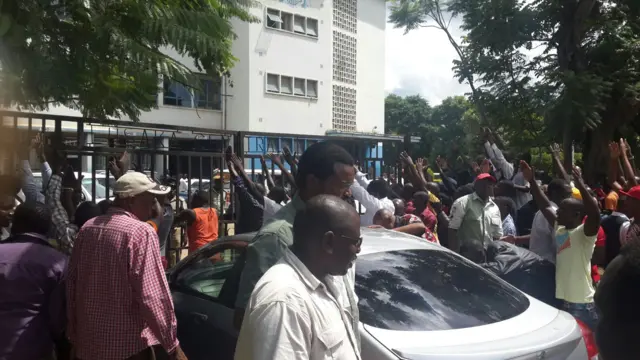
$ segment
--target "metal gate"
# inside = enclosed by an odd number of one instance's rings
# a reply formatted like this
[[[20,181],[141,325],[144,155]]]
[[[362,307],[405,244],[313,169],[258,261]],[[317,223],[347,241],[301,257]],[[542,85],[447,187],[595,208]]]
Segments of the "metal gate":
[[[4,169],[15,169],[19,159],[12,154],[20,145],[20,138],[33,138],[38,133],[44,134],[49,147],[65,153],[69,164],[78,172],[84,175],[83,186],[87,199],[95,202],[112,197],[113,179],[108,170],[109,160],[127,151],[138,169],[161,182],[168,178],[174,178],[177,185],[172,187],[173,207],[177,211],[188,207],[186,203],[196,189],[209,191],[211,205],[217,209],[220,221],[219,236],[232,235],[235,228],[234,190],[230,183],[224,153],[227,146],[231,145],[238,156],[243,159],[246,172],[255,180],[263,180],[259,175],[261,166],[258,158],[272,152],[281,152],[285,146],[300,154],[314,142],[331,141],[345,148],[360,164],[363,172],[369,173],[371,179],[386,175],[390,181],[392,173],[402,182],[401,169],[396,164],[400,151],[406,148],[401,136],[366,134],[333,134],[325,136],[305,136],[290,134],[224,131],[190,127],[109,120],[101,121],[76,117],[6,111],[0,111],[0,147]],[[174,243],[167,244],[167,259],[181,260],[186,248],[184,228],[178,228]],[[267,165],[273,171],[275,166],[267,158]],[[32,153],[31,165],[37,161]]]
[[[43,134],[48,146],[66,155],[67,161],[76,171],[84,176],[82,183],[84,198],[95,202],[114,197],[112,191],[115,180],[108,172],[109,161],[127,151],[130,155],[132,165],[158,181],[163,182],[173,179],[176,185],[172,187],[172,206],[176,213],[187,207],[187,201],[196,190],[208,192],[211,206],[217,209],[219,217],[219,236],[232,235],[234,231],[234,205],[231,201],[234,188],[224,181],[225,158],[224,149],[233,142],[235,133],[206,129],[117,121],[97,121],[74,117],[2,111],[0,115],[2,122],[2,140],[8,140],[2,145],[3,163],[4,168],[16,169],[18,159],[11,150],[22,146],[20,139],[35,137],[37,133]],[[186,254],[185,227],[178,227],[172,242],[168,240],[166,258],[177,262]],[[36,183],[41,182],[41,174],[34,172]],[[31,153],[30,164],[36,164],[37,160]]]

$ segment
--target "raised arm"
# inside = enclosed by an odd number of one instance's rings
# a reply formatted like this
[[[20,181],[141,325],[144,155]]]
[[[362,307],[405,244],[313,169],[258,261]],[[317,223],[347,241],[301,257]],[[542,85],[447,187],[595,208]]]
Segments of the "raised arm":
[[[552,160],[554,168],[558,176],[562,178],[568,182],[571,182],[571,178],[564,167],[560,158],[560,146],[554,143],[554,144],[550,146],[550,150],[552,154]]]
[[[275,185],[272,176],[269,170],[264,157],[263,155],[260,155],[260,160],[262,169],[262,173],[265,177],[267,184],[268,188],[271,189],[276,186]]]
[[[522,172],[525,179],[530,183],[532,195],[538,207],[545,217],[550,224],[555,224],[557,218],[555,209],[553,207],[551,201],[547,197],[542,190],[538,185],[535,179],[534,172],[532,168],[524,161],[520,161],[520,168]]]
[[[618,183],[618,173],[620,153],[619,145],[612,141],[609,145],[609,152],[610,158],[607,178],[607,182],[609,186],[617,192],[622,190],[622,186]]]
[[[287,146],[283,146],[282,151],[286,162],[290,165],[291,171],[294,177],[297,175],[297,161],[296,157],[292,154],[290,150]]]
[[[232,164],[234,169],[236,173],[242,180],[247,189],[251,195],[257,200],[262,199],[264,195],[259,191],[251,179],[249,178],[244,169],[242,162],[236,154],[232,152],[231,147],[228,147],[226,151],[226,158],[227,162]]]
[[[297,189],[294,176],[288,171],[282,162],[280,156],[276,154],[271,154],[271,159],[272,161],[281,171],[283,178],[286,178],[287,182],[291,185],[292,190]]]
[[[635,178],[635,173],[628,154],[628,149],[627,144],[625,140],[621,138],[619,142],[619,146],[620,150],[622,166],[624,171],[624,173],[630,187],[638,185],[638,183]]]
[[[584,211],[587,218],[586,219],[584,225],[584,232],[586,236],[596,236],[600,226],[600,210],[597,201],[589,192],[586,185],[584,183],[581,172],[578,167],[574,166],[573,171],[574,184],[580,192],[584,206]]]

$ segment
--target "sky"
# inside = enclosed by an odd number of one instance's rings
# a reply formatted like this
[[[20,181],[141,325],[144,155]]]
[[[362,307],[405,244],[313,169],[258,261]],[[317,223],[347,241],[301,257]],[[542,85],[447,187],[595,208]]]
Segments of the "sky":
[[[449,42],[444,32],[433,28],[422,28],[410,31],[406,36],[403,29],[397,29],[388,22],[386,30],[386,51],[385,92],[403,96],[420,94],[428,100],[431,105],[437,105],[446,97],[457,95],[462,95],[470,91],[468,85],[459,83],[454,77],[452,61],[457,58],[457,54]],[[455,39],[458,41],[463,32],[459,29],[460,20],[453,19],[450,26],[450,30]]]

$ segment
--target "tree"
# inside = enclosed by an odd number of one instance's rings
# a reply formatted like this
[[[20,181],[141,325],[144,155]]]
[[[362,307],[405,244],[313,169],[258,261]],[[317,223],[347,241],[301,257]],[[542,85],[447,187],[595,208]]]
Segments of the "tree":
[[[450,29],[450,25],[453,18],[453,14],[448,12],[449,1],[443,0],[393,0],[390,7],[391,13],[388,20],[397,28],[404,28],[406,33],[419,27],[428,28],[434,28],[442,31],[446,35],[448,40],[458,55],[459,59],[455,61],[461,73],[460,82],[466,81],[471,90],[472,98],[478,109],[479,114],[485,125],[489,124],[485,114],[484,106],[480,91],[476,88],[472,72],[464,71],[467,58],[464,49],[452,35]]]
[[[243,21],[258,21],[247,12],[253,0],[133,0],[125,1],[75,0],[54,1],[22,0],[2,0],[0,4],[0,87],[4,103],[37,110],[46,110],[50,104],[60,104],[80,110],[85,117],[101,118],[126,116],[136,121],[140,113],[155,106],[160,76],[195,88],[199,86],[195,75],[186,65],[161,52],[165,48],[173,48],[181,55],[192,59],[198,71],[215,76],[227,75],[235,60],[231,52],[232,41],[235,37],[230,20],[235,17]]]
[[[408,134],[421,137],[421,143],[413,150],[413,155],[435,158],[438,154],[449,157],[474,153],[474,148],[479,148],[473,143],[476,139],[475,135],[480,133],[480,121],[471,103],[464,96],[448,97],[442,103],[432,108],[427,101],[419,95],[408,96],[404,98],[394,94],[389,94],[385,101],[385,129],[392,134]]]
[[[612,0],[608,1],[586,0],[563,1],[543,0],[528,4],[523,1],[452,0],[450,10],[463,18],[463,30],[467,31],[465,50],[469,62],[467,71],[471,71],[482,85],[481,89],[495,108],[510,110],[503,113],[502,124],[526,125],[532,120],[543,119],[549,137],[562,140],[565,153],[565,167],[572,164],[572,146],[575,141],[584,149],[586,177],[593,180],[606,161],[607,143],[637,117],[640,110],[639,92],[640,74],[637,69],[640,61],[640,50],[636,44],[640,34],[640,4],[633,0]],[[532,56],[528,51],[535,48],[543,49],[539,55]],[[459,72],[458,77],[462,78],[465,74]],[[527,129],[535,133],[537,129]]]

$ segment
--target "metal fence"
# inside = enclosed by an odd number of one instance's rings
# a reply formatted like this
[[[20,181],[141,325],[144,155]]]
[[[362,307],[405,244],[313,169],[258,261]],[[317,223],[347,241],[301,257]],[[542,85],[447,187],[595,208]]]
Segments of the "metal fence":
[[[228,173],[224,153],[227,146],[232,146],[237,155],[244,161],[246,171],[255,180],[263,181],[259,156],[272,152],[279,153],[286,145],[293,152],[301,153],[311,144],[321,141],[331,141],[346,148],[360,164],[363,170],[374,177],[380,177],[383,173],[400,175],[394,160],[403,148],[403,139],[399,137],[387,137],[378,135],[358,136],[339,134],[328,136],[306,136],[286,134],[225,131],[191,127],[117,121],[100,121],[76,117],[6,111],[0,111],[0,147],[3,156],[0,170],[15,169],[19,160],[13,151],[24,145],[23,139],[32,139],[39,133],[43,135],[49,147],[65,154],[68,162],[76,171],[84,176],[82,183],[86,199],[96,202],[113,197],[112,190],[115,180],[109,173],[108,167],[109,161],[127,151],[137,169],[158,180],[173,178],[176,182],[171,194],[172,204],[176,212],[187,207],[187,203],[196,189],[209,191],[211,205],[218,211],[220,221],[219,236],[234,234],[235,215],[234,188],[228,183]],[[172,243],[167,244],[167,258],[177,262],[184,255],[186,247],[185,228],[177,228]],[[267,160],[270,169],[275,171],[274,164]],[[31,154],[31,164],[36,164],[36,158]],[[35,172],[36,181],[42,176]]]

